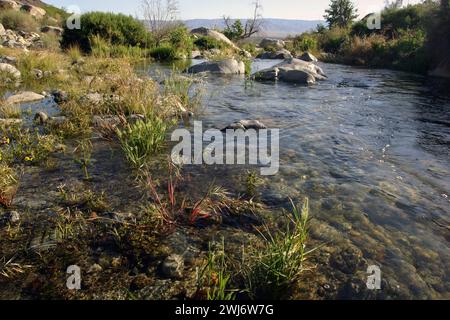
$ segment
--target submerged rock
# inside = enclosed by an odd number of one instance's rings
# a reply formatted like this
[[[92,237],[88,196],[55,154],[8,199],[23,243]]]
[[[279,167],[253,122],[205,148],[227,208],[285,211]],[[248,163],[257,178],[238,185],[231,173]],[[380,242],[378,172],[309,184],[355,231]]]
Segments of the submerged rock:
[[[267,127],[261,122],[257,120],[240,120],[239,122],[235,122],[222,129],[222,131],[228,130],[230,129],[234,130],[238,130],[240,129],[245,131],[246,130],[254,129],[255,130],[266,129]]]
[[[254,79],[261,81],[281,81],[307,85],[314,84],[318,80],[322,80],[327,79],[322,69],[318,66],[311,62],[307,62],[302,60],[296,59],[288,59],[283,62],[271,68],[265,69],[256,73],[253,75]]]
[[[45,96],[30,91],[27,91],[8,97],[5,102],[8,104],[15,104],[31,102],[40,100],[45,99]]]
[[[169,278],[182,278],[184,269],[184,260],[182,256],[176,254],[172,254],[165,259],[161,265],[161,270],[164,275]]]
[[[245,74],[245,65],[242,61],[238,61],[234,59],[227,59],[220,61],[209,61],[196,65],[190,67],[187,71],[189,73],[202,73],[207,72],[205,73],[222,74]]]

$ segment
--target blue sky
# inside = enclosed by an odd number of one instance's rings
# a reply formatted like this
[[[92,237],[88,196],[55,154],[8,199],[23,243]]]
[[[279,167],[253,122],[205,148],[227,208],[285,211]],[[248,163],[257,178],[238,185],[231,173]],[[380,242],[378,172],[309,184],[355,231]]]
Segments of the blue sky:
[[[219,18],[224,15],[228,15],[235,18],[244,18],[251,15],[251,4],[254,0],[178,0],[179,3],[180,19],[207,18]],[[263,7],[263,16],[267,18],[303,19],[308,20],[315,20],[323,18],[324,11],[328,6],[330,0],[261,0]],[[58,7],[69,7],[76,4],[82,12],[91,11],[100,11],[119,12],[133,15],[134,16],[140,16],[140,12],[139,7],[142,0],[47,0],[46,2],[54,5]],[[355,5],[359,10],[359,14],[363,16],[366,14],[382,8],[384,4],[385,0],[354,0]],[[410,0],[411,3],[418,0]],[[405,0],[405,4],[409,1]]]

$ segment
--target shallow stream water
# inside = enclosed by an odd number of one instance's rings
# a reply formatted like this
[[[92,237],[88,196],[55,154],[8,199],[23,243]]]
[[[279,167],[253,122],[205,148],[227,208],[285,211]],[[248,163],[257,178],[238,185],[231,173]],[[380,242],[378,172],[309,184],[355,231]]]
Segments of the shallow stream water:
[[[230,77],[210,76],[206,78],[203,110],[195,119],[203,122],[203,128],[224,128],[227,124],[243,119],[258,119],[271,128],[280,128],[280,170],[277,175],[264,178],[265,182],[258,190],[261,201],[275,209],[280,207],[289,208],[289,198],[300,201],[306,197],[310,198],[311,214],[314,218],[311,230],[313,238],[338,250],[349,246],[359,249],[367,263],[349,272],[343,265],[349,257],[342,253],[344,262],[331,264],[328,271],[346,274],[358,272],[364,276],[368,265],[380,266],[384,283],[404,298],[450,298],[450,147],[450,86],[439,81],[400,72],[384,70],[372,70],[332,64],[321,64],[329,79],[309,87],[280,83],[246,82],[243,76]],[[235,188],[246,168],[239,166],[191,166],[194,177],[192,183],[201,189],[213,179],[230,188]],[[279,61],[256,60],[253,64],[253,71],[272,65]],[[155,67],[151,66],[148,73],[155,75]],[[164,72],[169,68],[159,67]]]

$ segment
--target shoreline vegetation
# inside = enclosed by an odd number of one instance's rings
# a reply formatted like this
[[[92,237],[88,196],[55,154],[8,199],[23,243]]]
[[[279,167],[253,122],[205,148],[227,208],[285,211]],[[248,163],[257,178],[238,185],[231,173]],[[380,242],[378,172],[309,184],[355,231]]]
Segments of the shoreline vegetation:
[[[318,260],[308,261],[322,245],[309,239],[310,212],[307,198],[300,204],[286,204],[291,210],[279,210],[274,221],[273,211],[257,200],[258,176],[249,171],[238,188],[244,192],[225,190],[213,183],[204,190],[189,190],[189,177],[183,176],[183,168],[174,166],[167,158],[168,145],[166,139],[170,129],[201,111],[202,80],[176,70],[159,80],[136,72],[138,63],[203,58],[213,62],[234,59],[238,69],[229,73],[250,75],[251,59],[265,51],[275,53],[280,49],[270,44],[264,49],[241,39],[238,46],[218,32],[204,29],[192,33],[182,24],[172,24],[165,33],[149,32],[139,20],[120,14],[92,12],[81,15],[81,29],[69,30],[63,23],[68,13],[47,5],[27,11],[13,4],[9,7],[2,7],[0,13],[1,33],[5,43],[0,49],[0,104],[0,299],[200,299],[211,300],[324,298],[315,292],[307,292],[312,287],[302,276],[313,274]],[[283,54],[294,57],[310,52],[325,60],[375,67],[389,67],[422,73],[438,67],[441,57],[429,55],[429,46],[434,46],[433,29],[448,35],[448,20],[441,16],[434,3],[384,11],[383,17],[390,25],[373,33],[365,29],[362,22],[346,27],[323,28],[288,39]],[[71,291],[66,288],[67,268],[77,264],[83,271],[82,291]],[[177,252],[177,244],[186,242],[187,236],[200,244],[202,252]],[[223,232],[222,225],[237,229],[232,242],[220,237]],[[236,24],[236,30],[227,30],[230,37],[241,34]]]

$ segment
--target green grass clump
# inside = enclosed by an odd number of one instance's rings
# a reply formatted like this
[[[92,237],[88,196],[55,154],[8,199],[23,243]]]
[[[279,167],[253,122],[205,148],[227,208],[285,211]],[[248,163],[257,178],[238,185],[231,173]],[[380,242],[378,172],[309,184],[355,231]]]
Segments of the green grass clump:
[[[151,50],[150,52],[150,56],[155,59],[159,61],[171,61],[177,59],[177,52],[175,48],[169,45],[162,45],[164,46],[157,47]]]
[[[308,237],[309,203],[307,199],[300,211],[293,203],[293,208],[287,224],[285,232],[272,233],[267,226],[265,231],[261,233],[267,244],[263,250],[257,253],[247,272],[248,289],[252,298],[261,299],[281,299],[289,297],[291,292],[304,268],[304,263],[307,257],[314,250],[306,251],[306,244]]]
[[[117,132],[122,148],[128,161],[136,168],[143,168],[151,156],[161,149],[165,141],[165,136],[170,124],[166,121],[154,116],[150,116],[145,120],[138,120],[136,123],[127,125],[123,130],[118,129]]]

